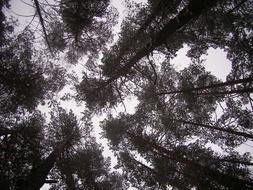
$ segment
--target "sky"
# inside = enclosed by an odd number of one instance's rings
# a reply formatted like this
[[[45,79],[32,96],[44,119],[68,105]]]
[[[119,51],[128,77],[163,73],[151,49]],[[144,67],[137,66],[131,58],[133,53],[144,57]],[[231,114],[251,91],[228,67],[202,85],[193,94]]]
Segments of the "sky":
[[[204,65],[207,71],[209,71],[214,75],[225,82],[227,74],[231,71],[231,62],[226,58],[226,54],[223,50],[210,48],[207,52],[207,55],[200,57],[205,60]],[[11,5],[12,15],[19,18],[21,20],[21,24],[19,28],[21,30],[29,24],[34,14],[34,10],[28,5],[26,3],[30,4],[32,2],[29,0],[12,0]],[[105,115],[101,115],[93,118],[94,132],[99,143],[103,144],[104,148],[104,156],[108,156],[112,158],[112,165],[115,165],[117,161],[114,157],[112,153],[107,145],[107,139],[101,139],[100,133],[103,132],[99,126],[99,122],[105,118]],[[176,70],[181,70],[189,65],[192,61],[186,55],[188,48],[189,47],[185,46],[177,52],[177,56],[172,60],[171,59],[171,63],[175,66]],[[112,0],[111,4],[118,9],[119,13],[119,22],[113,31],[117,34],[120,28],[120,24],[122,20],[126,14],[126,10],[124,6],[125,5],[124,0]],[[83,104],[77,105],[75,101],[70,101],[62,104],[62,106],[68,110],[71,109],[78,115],[83,111]],[[127,105],[127,113],[134,113],[134,109],[138,102],[134,99],[127,99],[124,104]],[[247,151],[252,152],[252,142],[249,142],[249,146],[245,145],[240,148],[240,152],[245,152]],[[74,69],[78,74],[81,78],[82,65],[78,65]],[[45,113],[49,112],[47,106],[40,106],[40,109]],[[122,106],[119,107],[114,114],[118,113],[124,110]],[[43,186],[43,190],[48,189],[48,186]],[[144,1],[138,0],[134,0],[137,2],[142,2]],[[129,188],[133,190],[135,188]]]

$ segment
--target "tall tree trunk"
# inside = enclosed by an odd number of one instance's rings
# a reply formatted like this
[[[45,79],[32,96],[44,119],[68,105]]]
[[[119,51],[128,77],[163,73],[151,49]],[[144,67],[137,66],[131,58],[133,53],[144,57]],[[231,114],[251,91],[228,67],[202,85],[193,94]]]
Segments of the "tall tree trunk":
[[[253,82],[253,77],[249,77],[249,78],[240,79],[236,80],[228,81],[221,83],[212,84],[207,86],[204,86],[193,88],[178,90],[165,92],[161,92],[155,94],[157,95],[168,95],[173,94],[184,93],[198,91],[209,89],[217,88],[222,87],[229,86],[237,84]],[[215,91],[217,92],[207,92],[200,93],[197,95],[206,94],[225,94],[242,93],[248,92],[252,92],[253,89],[251,88],[247,89],[242,89],[227,91],[221,92]]]
[[[154,143],[152,143],[152,147],[156,149],[156,150],[165,154],[166,155],[171,159],[179,162],[182,163],[191,168],[192,168],[193,173],[195,171],[199,171],[205,175],[203,177],[207,176],[208,177],[222,185],[231,189],[232,190],[242,190],[240,189],[249,190],[253,190],[253,183],[246,181],[230,175],[228,174],[221,173],[221,172],[217,170],[211,169],[196,162],[192,160],[185,157],[179,155],[175,155],[173,152],[166,149]]]
[[[205,124],[197,123],[189,121],[188,121],[181,119],[173,119],[175,118],[171,119],[169,118],[166,120],[171,121],[172,121],[180,123],[187,124],[198,127],[206,128],[208,129],[220,131],[235,135],[243,137],[248,139],[252,139],[253,141],[253,135],[248,133],[236,131],[232,129],[221,128],[219,127]]]
[[[225,162],[229,163],[238,164],[249,166],[253,166],[253,163],[251,162],[237,160],[226,158],[218,158],[220,159],[215,159],[214,163],[215,162]]]
[[[155,170],[146,165],[135,159],[130,157],[129,155],[128,158],[129,159],[131,159],[127,161],[132,162],[134,162],[137,166],[140,165],[142,171],[145,170],[149,172],[150,174],[154,174],[156,177],[161,178],[167,180],[167,182],[168,184],[181,190],[188,190],[190,189],[181,185],[183,184],[179,184],[181,183],[176,179],[171,179],[166,176],[161,176],[161,174]],[[180,172],[175,169],[175,172],[182,173]]]
[[[71,171],[67,171],[69,172],[66,172],[65,177],[66,175],[66,180],[67,190],[75,190],[76,189],[75,184],[75,182],[72,174]]]
[[[238,94],[248,93],[252,93],[253,92],[253,88],[245,88],[243,89],[236,89],[223,91],[219,91],[203,92],[197,93],[197,95],[214,95],[212,96],[223,95]]]
[[[33,168],[31,171],[24,180],[20,184],[20,186],[18,186],[14,189],[17,190],[38,190],[43,186],[50,171],[53,167],[59,154],[63,151],[66,145],[66,142],[64,142],[57,147],[56,147],[54,151],[50,153],[48,157],[46,159],[42,160],[40,164],[37,168]]]
[[[101,85],[98,89],[104,86],[106,86],[112,83],[119,78],[128,74],[129,71],[139,60],[148,55],[156,48],[160,46],[171,36],[180,29],[193,20],[199,16],[205,11],[215,5],[219,0],[190,0],[189,4],[174,18],[170,20],[168,24],[159,32],[156,33],[153,37],[154,41],[152,42],[147,43],[147,45],[141,49],[136,52],[125,64],[125,65],[120,68],[107,80]],[[120,62],[120,59],[116,61]]]
[[[71,166],[69,155],[69,153],[67,150],[65,153],[64,151],[63,157],[61,157],[58,163],[57,164],[57,165],[61,172],[64,176],[65,178],[65,182],[67,186],[66,190],[74,190],[76,189],[75,185],[75,181],[72,174],[73,174],[73,172]]]
[[[157,5],[144,22],[140,27],[135,33],[131,39],[125,42],[127,44],[122,48],[120,48],[119,53],[115,59],[116,60],[118,60],[122,58],[123,54],[127,52],[132,46],[131,42],[135,41],[139,40],[138,39],[141,35],[158,15],[162,12],[162,10],[169,6],[170,3],[173,3],[173,0],[165,0],[167,1],[161,0],[157,0],[159,1]],[[177,3],[177,5],[180,4],[181,0],[179,0]]]
[[[50,45],[46,31],[43,18],[41,12],[40,6],[38,0],[34,0],[37,12],[39,16],[39,20],[42,27],[42,28],[45,38],[46,43],[52,56],[54,55],[52,49]]]
[[[145,144],[154,149],[150,151],[157,151],[167,157],[167,158],[186,165],[187,167],[191,168],[192,172],[198,172],[202,173],[203,177],[207,177],[226,187],[230,188],[232,190],[242,190],[240,189],[249,190],[253,190],[253,183],[236,177],[228,174],[225,174],[217,170],[212,169],[197,162],[188,158],[188,157],[177,154],[176,154],[172,151],[168,150],[165,148],[140,136],[138,136],[132,133],[128,132],[127,133],[130,138],[137,142],[142,142],[139,144]]]

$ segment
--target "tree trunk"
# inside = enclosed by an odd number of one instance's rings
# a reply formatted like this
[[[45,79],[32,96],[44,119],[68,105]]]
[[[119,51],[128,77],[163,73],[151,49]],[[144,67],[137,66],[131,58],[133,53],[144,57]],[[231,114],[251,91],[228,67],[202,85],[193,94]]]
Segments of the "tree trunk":
[[[69,172],[71,171],[65,173],[67,174],[65,174],[66,178],[67,190],[75,190],[76,188],[75,187],[75,183],[72,173]]]
[[[50,52],[52,56],[54,55],[52,49],[50,45],[46,31],[43,18],[41,12],[40,6],[38,0],[34,0],[36,9],[39,16],[39,20],[42,27],[43,32],[45,37],[46,45],[47,43]]]
[[[160,178],[164,178],[166,179],[168,184],[172,186],[177,188],[178,189],[183,190],[187,190],[190,188],[183,187],[177,179],[173,179],[175,180],[169,178],[166,176],[161,176],[161,174],[153,169],[142,163],[133,158],[132,159],[129,155],[129,160],[130,158],[132,162],[136,163],[136,165],[140,165],[142,168],[142,170],[146,170],[150,173],[155,175],[156,177]],[[174,171],[180,173],[182,172],[176,171]]]
[[[132,46],[131,42],[136,41],[137,41],[140,36],[146,29],[160,12],[164,9],[171,3],[173,3],[173,1],[171,0],[165,0],[167,1],[161,0],[157,0],[159,1],[157,5],[144,22],[131,38],[132,39],[125,42],[127,44],[122,48],[120,48],[119,53],[115,59],[116,60],[118,60],[122,58],[123,54],[127,52]],[[179,0],[178,5],[180,2]]]
[[[151,151],[157,151],[167,157],[167,158],[180,163],[184,164],[191,169],[193,173],[198,172],[202,173],[203,177],[207,177],[226,187],[230,188],[232,190],[242,190],[240,189],[247,190],[253,190],[253,183],[236,177],[228,174],[225,174],[217,170],[211,169],[206,166],[204,166],[197,162],[188,158],[188,157],[177,154],[165,148],[160,146],[154,142],[152,142],[140,136],[138,136],[132,133],[127,132],[131,139],[133,139],[137,142],[142,142],[139,144],[145,144],[149,146],[154,150]]]
[[[64,176],[65,178],[65,182],[67,186],[66,190],[74,190],[76,189],[75,185],[75,181],[72,174],[73,174],[72,170],[69,156],[69,152],[67,151],[68,152],[64,152],[64,154],[62,158],[60,158],[58,165],[57,165],[61,172]]]
[[[215,162],[225,162],[229,163],[238,164],[249,166],[253,166],[253,163],[251,162],[244,161],[236,160],[225,158],[219,158],[221,159],[216,159]]]
[[[207,86],[204,86],[193,88],[178,90],[165,92],[161,92],[155,94],[157,95],[168,95],[173,94],[184,93],[198,91],[215,88],[223,87],[237,84],[253,82],[253,77],[249,77],[249,78],[240,79],[236,80],[228,81],[221,83],[212,84]],[[199,93],[198,95],[204,94],[208,95],[209,94],[228,94],[239,93],[252,92],[253,89],[251,88],[247,89],[241,89],[228,91],[220,92],[215,92]]]
[[[206,10],[209,9],[216,4],[218,0],[190,0],[189,4],[174,18],[170,20],[168,24],[159,32],[156,33],[153,37],[155,40],[152,42],[147,43],[146,46],[136,52],[135,55],[130,58],[119,70],[115,71],[114,75],[113,75],[102,84],[98,89],[108,85],[112,83],[119,78],[128,74],[129,71],[139,60],[148,55],[156,48],[160,46],[171,36],[180,29],[185,26],[185,25],[199,16]],[[121,60],[117,60],[118,63]]]
[[[20,184],[20,186],[16,186],[15,190],[40,190],[40,189],[44,184],[46,181],[47,176],[54,165],[59,154],[63,151],[65,146],[66,146],[66,142],[64,142],[57,147],[56,147],[54,151],[50,153],[48,157],[46,159],[42,160],[40,165],[36,168],[33,168],[31,171],[24,180]]]
[[[252,139],[253,141],[253,135],[248,133],[236,131],[232,129],[230,129],[222,128],[210,125],[202,124],[189,121],[188,121],[181,119],[167,119],[167,120],[181,123],[188,124],[193,126],[206,128],[209,129],[216,130],[224,132],[235,135],[243,137],[248,139]]]
[[[246,88],[244,89],[238,89],[222,91],[218,91],[204,92],[197,93],[196,95],[214,95],[212,96],[218,95],[222,95],[237,94],[249,93],[253,92],[253,88]]]

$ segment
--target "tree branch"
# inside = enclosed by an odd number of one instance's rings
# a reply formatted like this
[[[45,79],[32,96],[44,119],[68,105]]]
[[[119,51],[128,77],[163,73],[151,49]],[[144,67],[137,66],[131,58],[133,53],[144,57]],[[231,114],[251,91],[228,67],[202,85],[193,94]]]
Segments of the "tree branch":
[[[157,75],[155,68],[152,62],[149,57],[150,56],[146,56],[148,57],[148,61],[151,66],[152,70],[154,71],[155,77],[154,81],[154,85],[156,85],[157,79],[158,78]]]

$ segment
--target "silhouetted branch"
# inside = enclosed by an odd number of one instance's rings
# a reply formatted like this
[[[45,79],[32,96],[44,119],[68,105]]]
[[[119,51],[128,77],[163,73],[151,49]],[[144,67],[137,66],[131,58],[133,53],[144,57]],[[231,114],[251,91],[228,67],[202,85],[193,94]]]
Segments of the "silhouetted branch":
[[[156,85],[157,79],[157,74],[154,66],[152,62],[149,57],[150,56],[146,56],[148,57],[148,61],[151,66],[152,70],[154,71],[155,77],[154,81],[154,85]]]

